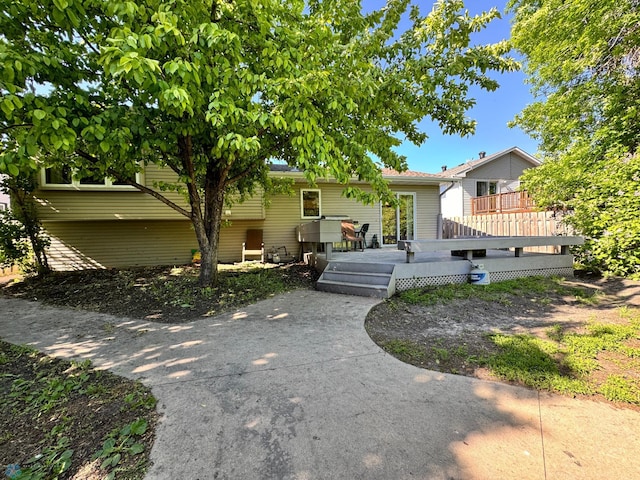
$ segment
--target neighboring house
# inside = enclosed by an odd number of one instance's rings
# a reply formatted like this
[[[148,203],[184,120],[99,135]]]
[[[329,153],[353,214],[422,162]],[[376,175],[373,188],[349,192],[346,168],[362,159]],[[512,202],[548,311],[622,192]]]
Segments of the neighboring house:
[[[536,158],[517,147],[513,147],[506,150],[489,155],[481,151],[478,159],[472,160],[451,169],[444,166],[443,171],[436,174],[443,177],[459,179],[459,182],[443,182],[441,186],[441,210],[444,217],[458,217],[470,215],[478,212],[474,210],[473,199],[498,194],[516,193],[520,184],[519,178],[526,169],[538,167],[541,163]],[[486,204],[482,210],[483,214],[491,210],[491,205],[495,206],[495,202],[490,204]]]
[[[129,186],[112,182],[78,181],[67,172],[48,170],[41,172],[40,187],[36,193],[40,218],[52,241],[47,255],[54,270],[153,265],[185,264],[191,262],[191,250],[199,247],[190,221],[156,199]],[[394,208],[381,205],[364,205],[341,196],[344,186],[332,181],[319,182],[317,187],[310,188],[300,171],[272,171],[271,176],[292,178],[295,182],[293,196],[281,195],[273,197],[265,207],[261,194],[225,210],[224,220],[229,221],[220,234],[219,262],[240,262],[247,229],[262,229],[265,249],[285,247],[290,256],[301,257],[301,247],[297,240],[296,228],[299,224],[330,216],[348,217],[362,224],[369,223],[367,242],[369,247],[374,234],[382,246],[395,245],[398,239],[424,239],[437,238],[440,212],[439,186],[445,177],[417,172],[399,173],[387,170],[382,173],[400,199],[400,207]],[[173,181],[175,175],[169,170],[150,165],[138,175],[137,181],[151,188],[163,181]],[[177,203],[187,205],[181,196],[164,193]],[[370,190],[369,185],[360,183],[361,189]]]

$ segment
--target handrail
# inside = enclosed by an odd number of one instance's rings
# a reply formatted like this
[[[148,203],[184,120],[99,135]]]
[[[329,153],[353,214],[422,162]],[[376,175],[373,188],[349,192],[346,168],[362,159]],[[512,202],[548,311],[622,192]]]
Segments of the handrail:
[[[501,213],[529,211],[535,209],[535,205],[533,201],[526,191],[519,191],[475,197],[471,199],[472,215],[492,213]]]

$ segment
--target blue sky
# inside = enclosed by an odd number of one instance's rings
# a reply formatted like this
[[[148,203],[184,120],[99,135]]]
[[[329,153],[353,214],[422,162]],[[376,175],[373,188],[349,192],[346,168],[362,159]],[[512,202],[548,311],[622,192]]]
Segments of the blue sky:
[[[433,173],[440,171],[442,166],[454,167],[468,160],[478,158],[478,153],[484,151],[490,154],[515,146],[519,147],[531,154],[535,154],[537,150],[537,142],[517,128],[508,128],[507,123],[528,104],[533,101],[523,73],[517,72],[493,76],[500,82],[500,88],[493,92],[486,92],[479,89],[471,91],[471,96],[476,99],[476,105],[467,115],[477,121],[476,135],[466,137],[442,135],[437,124],[427,121],[420,123],[421,129],[429,135],[429,139],[419,147],[407,142],[397,148],[398,153],[406,156],[411,170]],[[472,15],[496,6],[503,14],[501,19],[492,21],[487,28],[475,37],[477,43],[493,43],[510,37],[511,17],[504,14],[505,0],[465,0],[465,6]],[[424,14],[430,10],[433,0],[418,0]],[[384,3],[379,0],[364,0],[365,5],[370,1],[370,5]]]

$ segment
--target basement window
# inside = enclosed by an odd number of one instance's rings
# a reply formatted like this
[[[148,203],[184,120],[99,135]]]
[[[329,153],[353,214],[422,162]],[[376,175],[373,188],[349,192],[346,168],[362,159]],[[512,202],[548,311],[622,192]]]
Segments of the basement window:
[[[58,189],[93,190],[97,189],[130,190],[136,190],[135,187],[108,177],[100,179],[88,178],[79,178],[75,176],[72,169],[66,165],[62,167],[53,167],[41,169],[40,176],[40,184],[42,188],[49,189]],[[142,183],[142,174],[138,172],[132,179],[139,183]]]

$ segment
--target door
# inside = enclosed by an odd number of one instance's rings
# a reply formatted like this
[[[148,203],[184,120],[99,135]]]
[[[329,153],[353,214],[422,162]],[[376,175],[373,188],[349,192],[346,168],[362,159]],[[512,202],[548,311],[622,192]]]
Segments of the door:
[[[386,204],[382,208],[382,233],[383,245],[393,245],[397,244],[398,240],[415,240],[415,208],[416,198],[415,193],[397,193],[398,204],[397,208]]]

